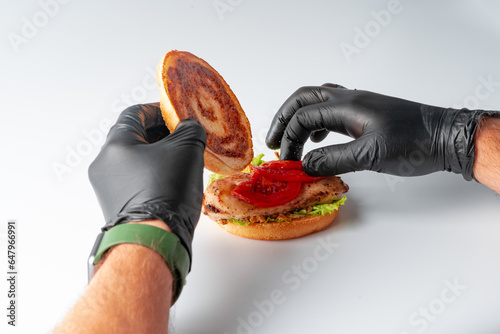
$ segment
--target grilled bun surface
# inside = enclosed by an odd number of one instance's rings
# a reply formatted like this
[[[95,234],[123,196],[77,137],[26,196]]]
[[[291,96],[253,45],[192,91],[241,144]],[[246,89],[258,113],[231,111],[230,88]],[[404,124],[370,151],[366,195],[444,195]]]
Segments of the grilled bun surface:
[[[157,79],[160,90],[160,105],[165,122],[171,132],[182,119],[191,118],[198,120],[205,129],[207,134],[207,144],[204,155],[206,169],[218,174],[227,175],[238,173],[249,164],[253,157],[252,137],[250,124],[239,102],[229,86],[218,72],[202,59],[188,52],[174,50],[167,53],[160,62],[157,71]]]

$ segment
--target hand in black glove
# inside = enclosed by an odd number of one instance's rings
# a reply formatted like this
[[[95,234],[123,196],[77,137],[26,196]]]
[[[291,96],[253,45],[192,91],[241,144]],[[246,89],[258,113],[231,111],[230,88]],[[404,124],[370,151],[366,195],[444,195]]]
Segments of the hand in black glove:
[[[121,223],[159,219],[166,223],[179,238],[191,257],[191,246],[194,230],[199,218],[203,196],[203,174],[204,160],[203,156],[206,140],[206,132],[196,120],[185,120],[180,122],[174,132],[170,134],[162,118],[160,109],[157,104],[131,106],[121,113],[116,123],[111,129],[101,151],[89,169],[89,177],[103,211],[106,222],[103,231]]]
[[[300,160],[304,144],[308,138],[316,142],[323,140],[330,130],[341,133],[356,139],[348,143],[330,146],[311,151],[304,157],[303,168],[308,174],[320,176],[334,175],[354,171],[369,170],[402,176],[416,176],[444,170],[462,174],[466,180],[471,180],[475,153],[474,134],[480,119],[484,115],[491,115],[495,112],[460,110],[435,107],[365,91],[350,90],[338,85],[326,84],[320,87],[302,87],[286,100],[273,119],[266,141],[268,147],[274,149],[281,148],[280,160]]]

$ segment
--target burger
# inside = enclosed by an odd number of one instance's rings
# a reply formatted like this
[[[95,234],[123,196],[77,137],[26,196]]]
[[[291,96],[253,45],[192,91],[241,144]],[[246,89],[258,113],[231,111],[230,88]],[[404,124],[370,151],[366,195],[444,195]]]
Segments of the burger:
[[[285,161],[279,160],[263,162],[258,155],[249,168],[243,172],[224,177],[214,176],[215,180],[208,185],[205,191],[202,212],[217,223],[228,232],[241,236],[254,239],[273,240],[287,239],[300,237],[323,229],[330,225],[337,215],[339,208],[346,200],[345,194],[348,190],[348,186],[337,176],[323,177],[312,177],[302,172],[302,161]]]
[[[220,74],[203,60],[187,52],[171,51],[164,56],[158,67],[157,77],[160,90],[160,103],[163,117],[171,132],[180,120],[186,118],[198,119],[207,132],[207,146],[205,152],[205,167],[215,173],[210,176],[209,183],[204,193],[202,212],[228,232],[247,238],[266,240],[278,240],[296,238],[324,229],[332,223],[347,198],[343,195],[348,191],[348,187],[338,176],[312,177],[303,172],[301,161],[290,161],[276,160],[265,162],[262,154],[253,158],[252,137],[249,122],[236,97]]]

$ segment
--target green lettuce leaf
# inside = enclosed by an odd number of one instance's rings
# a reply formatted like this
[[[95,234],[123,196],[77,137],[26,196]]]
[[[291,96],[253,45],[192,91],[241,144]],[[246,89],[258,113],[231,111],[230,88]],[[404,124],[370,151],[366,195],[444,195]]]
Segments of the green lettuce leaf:
[[[340,206],[345,204],[347,198],[344,195],[342,198],[329,204],[324,204],[314,205],[311,211],[307,212],[305,209],[298,211],[292,213],[298,215],[320,215],[324,216],[326,214],[330,214],[339,209]],[[233,218],[227,219],[228,222],[232,222],[237,224],[246,226],[251,223],[248,221],[244,221]],[[270,222],[287,222],[287,220],[277,218],[273,219],[274,218],[267,217],[265,223]]]
[[[224,176],[226,175],[215,174],[217,173],[213,173],[209,175],[209,177],[208,184],[206,185],[210,184],[216,180],[222,178],[226,177]]]
[[[324,216],[326,214],[330,214],[339,209],[340,206],[344,204],[346,200],[346,196],[343,196],[342,198],[330,204],[323,204],[315,205],[313,206],[311,211],[307,212],[305,209],[295,212],[295,214],[300,215],[320,215]]]
[[[236,224],[244,226],[248,225],[248,223],[244,221],[239,220],[234,218],[227,219],[228,222],[236,223]]]
[[[261,165],[266,162],[263,160],[262,159],[264,155],[265,154],[259,154],[252,159],[251,164],[253,166],[259,166]]]

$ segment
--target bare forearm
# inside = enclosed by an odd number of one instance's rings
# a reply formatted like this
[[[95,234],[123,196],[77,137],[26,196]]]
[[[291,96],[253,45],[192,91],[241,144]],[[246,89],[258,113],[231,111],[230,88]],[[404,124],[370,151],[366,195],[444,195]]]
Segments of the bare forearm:
[[[476,156],[473,171],[475,177],[479,182],[500,194],[500,118],[483,118],[481,121],[476,133],[475,138]]]
[[[172,275],[164,260],[158,253],[144,246],[131,244],[121,244],[110,249],[104,261],[83,294],[53,333],[166,333],[168,329],[168,319],[172,296]],[[153,223],[150,225],[161,226]]]

